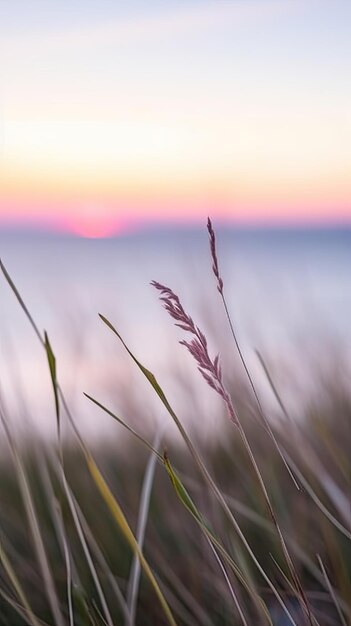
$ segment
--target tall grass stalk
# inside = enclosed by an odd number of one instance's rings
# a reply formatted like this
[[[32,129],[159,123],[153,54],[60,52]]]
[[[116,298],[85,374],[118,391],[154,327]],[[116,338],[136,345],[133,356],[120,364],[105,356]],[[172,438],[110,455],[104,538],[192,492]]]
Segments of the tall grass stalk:
[[[224,291],[224,282],[220,274],[217,256],[215,233],[210,218],[208,218],[207,227],[209,236],[212,261],[212,269],[217,282],[217,289],[220,294],[233,339],[243,367],[258,407],[259,413],[263,420],[265,426],[296,487],[300,489],[283,454],[262,407],[254,382],[241,349],[227,303]],[[268,493],[264,480],[253,453],[252,449],[242,425],[237,412],[236,413],[238,430],[251,462],[267,504],[268,510],[271,517],[281,544],[286,561],[296,588],[296,593],[302,608],[306,613],[309,623],[313,624],[311,611],[294,563],[287,546]]]
[[[256,557],[250,545],[225,500],[220,490],[211,476],[185,429],[181,421],[171,406],[165,394],[154,376],[146,367],[142,365],[130,350],[111,322],[100,313],[100,318],[112,331],[119,339],[132,359],[147,379],[172,418],[189,450],[205,481],[208,485],[225,513],[242,542],[256,567],[273,593],[284,612],[287,616],[292,624],[296,626],[296,623],[278,591]]]

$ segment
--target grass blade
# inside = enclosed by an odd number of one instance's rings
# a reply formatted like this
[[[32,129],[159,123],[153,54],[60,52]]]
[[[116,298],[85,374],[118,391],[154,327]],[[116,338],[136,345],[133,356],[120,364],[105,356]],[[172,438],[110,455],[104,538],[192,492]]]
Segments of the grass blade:
[[[320,556],[321,555],[317,555],[317,559],[330,594],[341,622],[342,626],[348,626],[342,611],[336,595],[328,576],[324,565]]]
[[[220,554],[231,568],[240,582],[252,598],[257,607],[262,611],[269,624],[272,624],[268,611],[264,603],[257,593],[246,579],[239,567],[225,549],[215,536],[204,519],[204,518],[194,503],[185,487],[170,462],[167,456],[165,456],[165,466],[173,486],[179,499],[188,511],[194,518],[200,527],[215,554],[218,560]],[[220,567],[223,567],[222,562]]]
[[[135,437],[139,440],[157,457],[159,461],[163,462],[163,457],[154,446],[153,446],[135,430],[113,412],[107,408],[102,404],[87,393],[84,393],[84,396],[88,398],[92,402],[114,419],[126,429]]]
[[[44,334],[45,339],[44,346],[46,351],[51,379],[53,388],[55,404],[55,409],[57,425],[58,436],[60,440],[60,407],[58,394],[58,390],[56,370],[56,359],[51,347],[48,336],[46,330]]]
[[[137,526],[136,539],[141,552],[143,550],[143,546],[149,509],[151,493],[154,479],[157,458],[154,453],[150,455],[146,469],[142,488]],[[141,569],[140,561],[135,553],[134,556],[128,585],[127,598],[127,602],[130,614],[129,619],[129,625],[134,626],[135,621],[137,601]],[[156,451],[160,443],[160,436],[158,435],[154,439],[153,447]]]
[[[104,571],[115,594],[122,611],[128,621],[129,616],[127,604],[113,574],[110,569],[103,553],[99,546],[89,525],[73,493],[70,491],[83,531],[94,554],[96,559],[100,565],[102,571]]]
[[[73,499],[63,468],[61,467],[61,478],[74,523],[88,566],[90,572],[94,582],[108,626],[113,626],[113,621],[109,611],[105,597],[89,550],[87,545],[81,525],[78,516]]]
[[[174,618],[167,602],[157,582],[155,577],[142,552],[116,499],[112,494],[107,484],[90,454],[86,454],[86,459],[89,470],[96,485],[118,525],[122,533],[133,551],[137,556],[145,573],[151,584],[158,598],[162,608],[168,621],[171,626],[177,626],[176,622]]]
[[[29,311],[17,289],[15,285],[5,267],[1,259],[0,260],[0,268],[6,280],[14,294],[24,312],[28,319],[38,339],[42,345],[44,345],[44,341]]]

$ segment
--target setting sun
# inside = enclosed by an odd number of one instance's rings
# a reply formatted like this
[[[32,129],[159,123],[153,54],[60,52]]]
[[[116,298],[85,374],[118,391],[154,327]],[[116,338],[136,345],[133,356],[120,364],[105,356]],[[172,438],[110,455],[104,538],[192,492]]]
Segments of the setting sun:
[[[95,239],[106,238],[117,234],[121,232],[125,229],[120,221],[116,220],[105,214],[101,207],[97,206],[91,206],[85,211],[82,210],[78,216],[67,217],[66,219],[65,230],[83,238]]]

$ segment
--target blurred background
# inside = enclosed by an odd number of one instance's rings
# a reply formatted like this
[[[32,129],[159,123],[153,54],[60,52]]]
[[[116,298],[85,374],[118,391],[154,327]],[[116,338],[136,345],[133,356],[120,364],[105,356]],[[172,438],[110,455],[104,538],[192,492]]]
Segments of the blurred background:
[[[185,337],[167,315],[149,281],[156,280],[172,288],[208,339],[210,355],[220,354],[225,382],[241,414],[269,483],[282,521],[295,545],[299,571],[327,624],[341,623],[328,598],[324,578],[316,572],[315,553],[320,551],[345,608],[351,581],[349,545],[306,499],[301,504],[273,447],[257,426],[257,407],[232,338],[213,274],[206,223],[209,214],[216,230],[219,265],[235,331],[267,416],[325,505],[349,529],[349,481],[351,338],[351,80],[351,3],[347,0],[181,0],[79,1],[11,0],[0,5],[0,257],[41,331],[47,330],[57,361],[58,377],[78,426],[97,454],[134,527],[137,522],[139,492],[147,461],[112,419],[85,398],[83,392],[91,394],[152,440],[156,432],[171,449],[188,479],[192,473],[170,419],[119,342],[97,316],[101,313],[111,320],[138,358],[155,374],[206,457],[222,488],[232,496],[257,550],[280,585],[286,584],[268,556],[268,550],[280,552],[273,541],[263,542],[265,508],[244,468],[246,461],[219,397],[204,383],[190,356],[177,341]],[[54,539],[47,504],[57,488],[57,473],[50,446],[56,427],[52,387],[45,354],[5,278],[0,275],[0,407],[26,451],[26,462],[43,522],[49,557],[57,566],[59,596],[64,596],[65,568]],[[151,506],[148,552],[182,624],[232,624],[230,599],[218,571],[197,566],[209,560],[208,547],[197,543],[193,521],[162,508],[169,496],[167,478],[158,477],[156,497]],[[40,616],[52,624],[27,548],[28,534],[22,520],[8,452],[2,458],[0,532]],[[111,571],[125,595],[131,554],[113,550],[111,522],[98,518],[88,494],[92,487],[81,467],[80,453],[67,442],[68,476],[95,538],[101,536],[109,564],[98,573]],[[188,482],[220,533],[238,550],[202,484]],[[146,586],[139,593],[145,624],[163,623]],[[279,405],[255,351],[262,353],[286,408]],[[0,602],[4,623],[14,624],[14,614]],[[74,526],[67,521],[67,538],[74,546]],[[83,576],[82,585],[94,596],[92,581]],[[15,545],[23,546],[27,566],[23,566]],[[52,485],[42,483],[49,465]],[[78,572],[82,554],[73,553]],[[184,539],[176,543],[180,527]]]
[[[227,342],[213,280],[205,226],[209,214],[217,230],[220,261],[232,315],[246,354],[256,368],[253,348],[258,348],[285,368],[299,362],[294,383],[305,390],[311,379],[311,369],[341,358],[342,366],[349,366],[351,304],[350,283],[351,157],[350,80],[349,2],[290,0],[195,2],[78,2],[47,3],[16,0],[1,6],[1,66],[0,255],[40,328],[46,328],[58,355],[60,375],[72,392],[126,384],[127,364],[96,316],[99,311],[110,317],[145,361],[166,374],[168,362],[187,362],[149,284],[152,278],[171,286],[212,336],[217,333],[213,351],[222,351]],[[34,335],[3,280],[1,286],[1,378],[13,410],[18,413],[19,385],[43,429],[52,421],[41,416],[50,387]]]

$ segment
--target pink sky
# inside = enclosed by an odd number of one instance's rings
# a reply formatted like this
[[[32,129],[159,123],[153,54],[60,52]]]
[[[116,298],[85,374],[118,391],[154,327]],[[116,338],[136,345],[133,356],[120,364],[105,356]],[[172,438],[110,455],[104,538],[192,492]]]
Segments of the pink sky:
[[[163,7],[153,1],[142,9],[132,1],[123,14],[111,12],[111,7],[103,1],[99,5],[99,21],[84,12],[83,4],[78,18],[65,3],[57,16],[53,8],[27,17],[21,27],[17,9],[9,4],[0,28],[2,57],[1,82],[3,89],[0,167],[0,225],[43,226],[88,236],[98,236],[152,222],[175,223],[202,223],[209,212],[217,220],[254,224],[351,223],[351,130],[349,81],[345,81],[351,56],[351,45],[346,26],[351,12],[347,4],[322,1],[320,5],[302,0],[253,0],[249,3],[213,1],[183,5],[175,2]]]

